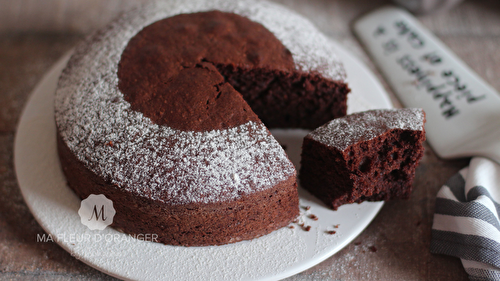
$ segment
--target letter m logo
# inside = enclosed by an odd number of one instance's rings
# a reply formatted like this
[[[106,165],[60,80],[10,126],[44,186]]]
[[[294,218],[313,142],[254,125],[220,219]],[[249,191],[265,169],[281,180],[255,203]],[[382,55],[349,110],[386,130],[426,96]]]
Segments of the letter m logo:
[[[101,205],[101,207],[99,211],[98,212],[97,205],[94,205],[93,210],[91,216],[88,220],[89,221],[93,219],[95,214],[95,220],[99,220],[100,217],[102,221],[104,221],[108,218],[105,217],[105,206],[103,205]]]
[[[102,230],[113,223],[113,218],[116,213],[115,209],[113,207],[113,202],[107,198],[102,194],[97,195],[91,194],[89,197],[81,201],[81,205],[78,213],[81,219],[81,223],[87,227],[92,230]]]

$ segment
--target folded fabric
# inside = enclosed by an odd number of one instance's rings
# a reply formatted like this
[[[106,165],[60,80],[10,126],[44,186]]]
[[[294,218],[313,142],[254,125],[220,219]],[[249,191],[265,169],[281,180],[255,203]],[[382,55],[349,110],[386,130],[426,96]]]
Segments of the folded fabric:
[[[460,258],[470,280],[500,280],[500,203],[500,165],[486,158],[476,157],[471,160],[469,167],[463,169],[448,180],[446,184],[441,188],[437,195],[430,250],[432,253],[450,255]]]

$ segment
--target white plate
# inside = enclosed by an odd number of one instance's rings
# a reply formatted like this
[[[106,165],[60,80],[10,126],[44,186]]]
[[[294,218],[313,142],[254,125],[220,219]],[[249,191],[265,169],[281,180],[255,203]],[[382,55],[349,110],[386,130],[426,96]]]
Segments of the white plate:
[[[34,90],[21,118],[15,141],[15,166],[20,188],[27,204],[38,222],[54,241],[77,258],[89,265],[110,275],[124,279],[157,280],[275,280],[294,275],[319,263],[337,252],[354,239],[370,223],[382,206],[382,202],[356,204],[343,206],[337,211],[330,210],[318,200],[299,188],[301,206],[312,206],[308,212],[301,208],[301,219],[313,228],[308,232],[295,225],[294,230],[286,227],[260,238],[223,246],[197,247],[178,247],[136,240],[111,228],[100,231],[92,231],[80,223],[78,212],[80,200],[66,185],[56,151],[55,128],[53,110],[53,96],[59,75],[70,55],[66,55],[58,61]],[[344,62],[353,92],[349,98],[349,112],[371,108],[390,108],[391,104],[383,88],[372,73],[357,59],[338,45],[337,52]],[[272,130],[278,140],[286,146],[291,159],[298,168],[300,159],[300,148],[305,130]],[[309,218],[309,214],[315,214],[320,220],[315,221]],[[335,230],[336,234],[327,234],[327,230]],[[49,239],[40,234],[38,239]]]

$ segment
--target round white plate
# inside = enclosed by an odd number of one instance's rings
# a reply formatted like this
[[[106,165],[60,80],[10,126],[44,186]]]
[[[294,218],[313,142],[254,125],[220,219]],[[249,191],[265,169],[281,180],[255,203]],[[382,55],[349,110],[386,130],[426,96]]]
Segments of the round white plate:
[[[310,210],[301,209],[301,221],[312,228],[308,232],[295,224],[293,229],[286,227],[260,238],[223,246],[195,247],[181,247],[137,240],[110,228],[92,231],[81,223],[78,213],[81,201],[66,185],[56,151],[56,135],[53,111],[53,96],[60,73],[69,58],[69,54],[59,60],[34,90],[22,114],[15,141],[15,167],[20,188],[26,202],[37,221],[48,234],[38,234],[37,240],[54,241],[77,258],[91,266],[108,274],[123,279],[148,280],[276,280],[288,277],[314,266],[337,252],[354,239],[370,223],[382,206],[383,202],[347,205],[340,207],[338,211],[332,211],[318,200],[300,188],[300,206],[310,206]],[[390,108],[391,104],[383,88],[372,73],[357,59],[337,44],[336,51],[343,60],[352,92],[349,97],[349,112],[364,110],[371,108]],[[303,137],[307,132],[303,130],[273,130],[273,134],[287,147],[287,152],[298,169],[300,160],[300,149]],[[320,218],[316,221],[309,218],[310,213]],[[331,230],[335,230],[336,234],[327,234]]]

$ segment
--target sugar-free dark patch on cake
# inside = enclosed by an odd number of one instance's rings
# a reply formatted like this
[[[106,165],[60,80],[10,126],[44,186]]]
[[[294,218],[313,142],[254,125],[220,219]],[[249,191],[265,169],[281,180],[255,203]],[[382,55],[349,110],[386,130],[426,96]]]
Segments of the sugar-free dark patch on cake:
[[[425,139],[425,114],[422,109],[389,109],[385,110],[373,110],[354,114],[333,120],[310,133],[304,138],[300,174],[300,185],[335,210],[343,204],[358,203],[365,201],[376,201],[400,198],[405,199],[409,198],[416,168],[423,154],[424,150],[422,143]]]
[[[125,15],[88,39],[76,49],[60,79],[55,99],[55,114],[58,133],[58,148],[62,166],[70,187],[83,199],[92,194],[103,194],[113,201],[116,212],[113,227],[132,234],[157,234],[159,242],[175,245],[196,246],[225,244],[260,237],[288,224],[299,214],[295,169],[278,142],[272,137],[265,125],[273,127],[314,127],[329,119],[345,115],[348,89],[344,80],[345,74],[330,42],[305,19],[277,5],[263,2],[218,0],[214,1],[194,1],[159,1]]]
[[[213,11],[179,15],[156,22],[146,27],[131,39],[122,55],[118,71],[120,89],[133,109],[141,112],[158,124],[165,124],[177,129],[201,131],[231,127],[236,123],[241,124],[248,120],[249,111],[255,112],[266,126],[290,128],[299,127],[313,129],[331,119],[346,115],[346,96],[348,90],[345,84],[324,78],[317,73],[297,71],[290,51],[269,31],[262,25],[235,14]]]

